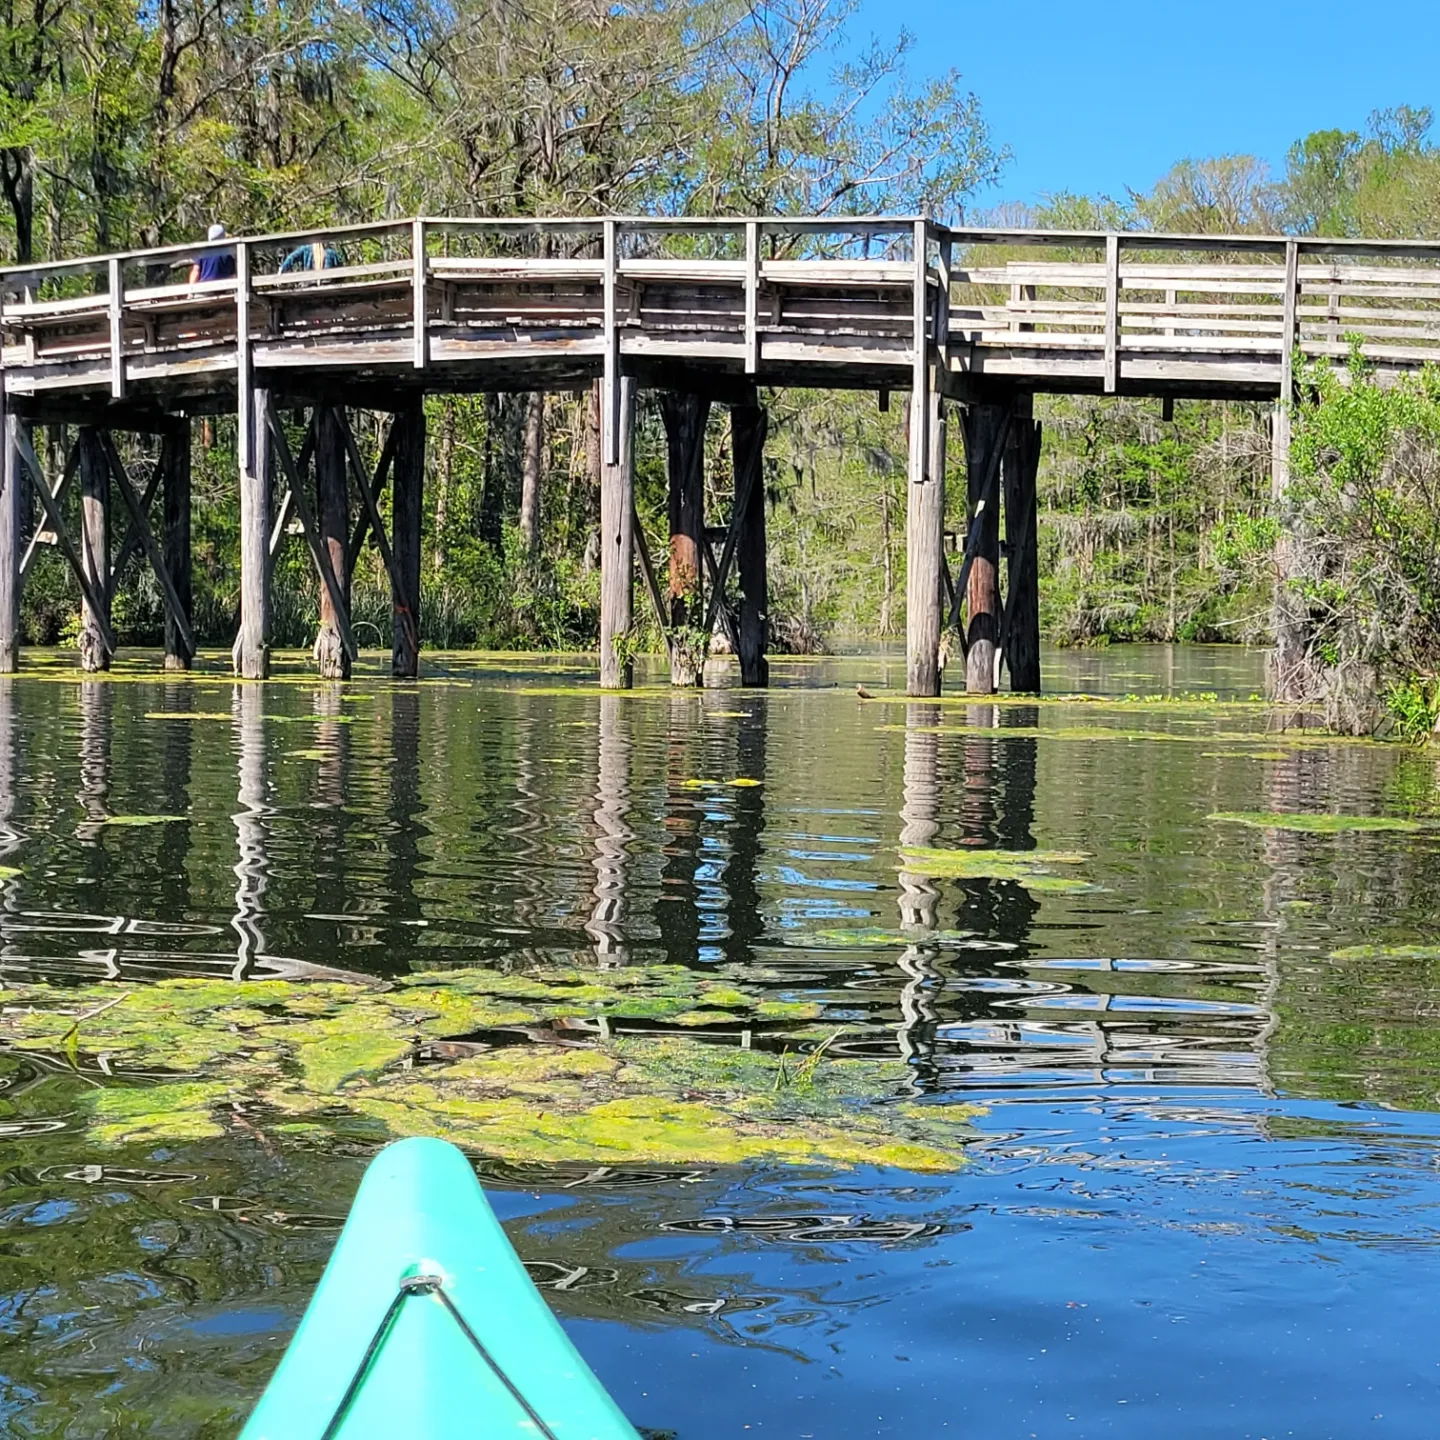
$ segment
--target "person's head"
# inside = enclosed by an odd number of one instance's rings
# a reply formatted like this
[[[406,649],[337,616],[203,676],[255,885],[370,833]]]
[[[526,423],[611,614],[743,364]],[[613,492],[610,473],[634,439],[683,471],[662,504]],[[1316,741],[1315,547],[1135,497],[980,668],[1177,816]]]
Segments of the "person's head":
[[[207,240],[214,241],[226,237],[226,230],[224,225],[217,222],[210,225],[207,232]]]

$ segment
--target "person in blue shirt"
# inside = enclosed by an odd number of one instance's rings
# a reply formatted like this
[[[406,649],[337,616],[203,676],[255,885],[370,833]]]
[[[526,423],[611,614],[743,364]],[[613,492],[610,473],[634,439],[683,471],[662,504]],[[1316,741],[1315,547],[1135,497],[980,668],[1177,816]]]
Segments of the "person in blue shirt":
[[[302,244],[291,250],[283,259],[279,269],[281,273],[290,273],[318,268],[326,269],[340,267],[343,262],[343,255],[332,245],[316,242]]]
[[[189,280],[190,284],[235,278],[236,272],[236,260],[233,247],[224,247],[200,253],[190,267]],[[223,239],[226,235],[224,224],[214,223],[209,226],[207,236],[208,241]]]

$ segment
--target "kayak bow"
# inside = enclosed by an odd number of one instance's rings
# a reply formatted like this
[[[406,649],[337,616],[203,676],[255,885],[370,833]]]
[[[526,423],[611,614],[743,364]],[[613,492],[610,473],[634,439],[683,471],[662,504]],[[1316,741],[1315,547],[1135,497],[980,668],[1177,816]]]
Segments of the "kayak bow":
[[[368,1168],[339,1240],[297,1331],[239,1440],[449,1440],[514,1436],[537,1440],[638,1440],[634,1430],[571,1344],[519,1261],[461,1151],[435,1139],[407,1139],[384,1148]]]

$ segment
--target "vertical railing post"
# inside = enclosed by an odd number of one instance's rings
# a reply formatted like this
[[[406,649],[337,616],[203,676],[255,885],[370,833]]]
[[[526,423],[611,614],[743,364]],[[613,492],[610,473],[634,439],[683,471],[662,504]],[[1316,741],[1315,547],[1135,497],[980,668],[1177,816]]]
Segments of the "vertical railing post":
[[[121,262],[117,257],[111,257],[107,264],[108,284],[108,311],[111,380],[110,385],[112,398],[121,399],[125,397],[126,387],[123,323],[124,292]]]
[[[250,334],[250,255],[247,243],[242,239],[236,246],[235,305],[237,412],[237,465],[242,476],[250,469],[253,445],[252,384]]]
[[[619,345],[617,322],[617,291],[618,287],[617,222],[607,217],[602,224],[603,273],[603,364],[602,401],[603,463],[612,466],[619,465],[620,409]]]
[[[416,217],[412,225],[412,301],[413,365],[416,370],[424,370],[429,362],[427,283],[426,228],[424,219]]]
[[[760,252],[760,229],[758,220],[751,219],[745,223],[746,250],[745,295],[745,372],[751,375],[758,373],[760,357],[760,339],[758,326],[759,312]]]
[[[929,355],[928,350],[928,222],[922,218],[914,221],[913,232],[914,267],[912,323],[912,401],[910,409],[910,474],[913,481],[924,481],[929,445],[928,422]]]
[[[1120,347],[1120,236],[1113,232],[1106,235],[1106,274],[1104,356],[1103,384],[1105,393],[1117,393],[1120,365],[1119,353]]]
[[[934,342],[938,355],[938,363],[943,367],[948,366],[948,347],[950,323],[951,291],[953,268],[953,238],[947,229],[939,238],[937,270],[939,282],[934,332]]]
[[[1292,237],[1285,241],[1284,261],[1285,269],[1283,308],[1280,399],[1282,405],[1289,406],[1293,398],[1294,388],[1294,355],[1299,342],[1298,326],[1299,276],[1299,241]]]

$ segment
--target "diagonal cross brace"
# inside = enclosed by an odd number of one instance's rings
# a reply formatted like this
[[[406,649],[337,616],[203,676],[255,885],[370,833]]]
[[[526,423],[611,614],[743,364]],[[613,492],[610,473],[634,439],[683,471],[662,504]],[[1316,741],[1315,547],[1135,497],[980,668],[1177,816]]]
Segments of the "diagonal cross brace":
[[[350,623],[348,607],[326,549],[320,542],[317,528],[278,413],[273,408],[267,409],[267,424],[274,441],[276,458],[285,477],[318,573],[328,592],[345,653],[354,661],[358,653]]]
[[[969,574],[978,551],[983,527],[979,522],[987,509],[999,502],[996,489],[1005,448],[1008,444],[1012,423],[1011,413],[1007,410],[1003,421],[995,438],[979,499],[974,512],[969,518],[962,567],[954,585],[948,628],[959,630],[960,611],[967,593]]]
[[[79,454],[78,446],[72,446],[62,473],[50,496],[58,505],[78,470]],[[31,569],[43,543],[40,537],[42,528],[38,527],[29,542],[21,562],[19,572],[20,582],[22,586]]]
[[[117,648],[114,633],[105,615],[102,599],[97,593],[63,524],[57,503],[46,481],[29,437],[18,427],[14,434],[14,443],[22,461],[30,471],[35,483],[35,487],[58,544],[78,582],[108,652],[113,655]]]
[[[704,635],[712,634],[718,608],[721,603],[738,542],[739,533],[763,465],[763,449],[768,425],[764,425],[748,459],[745,472],[738,485],[731,519],[721,559],[712,578],[712,588],[704,625]],[[708,545],[701,547],[708,551]]]
[[[143,506],[126,471],[109,432],[102,429],[99,433],[101,446],[111,473],[131,514],[133,527],[138,531],[140,543],[156,575],[166,607],[175,625],[176,632],[188,653],[193,655],[196,649],[189,623],[158,544],[155,539]]]
[[[362,500],[362,513],[356,529],[356,540],[348,556],[352,567],[364,538],[366,520],[391,581],[394,594],[403,596],[404,588],[378,505],[377,497],[393,459],[396,447],[391,437],[398,441],[398,428],[392,423],[373,483],[367,474],[347,417],[342,409],[337,414],[349,464]],[[409,609],[396,606],[396,622],[404,627],[410,647],[418,654],[419,640],[415,630],[415,620]]]

